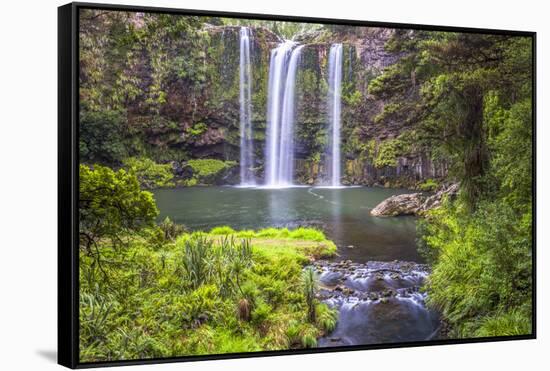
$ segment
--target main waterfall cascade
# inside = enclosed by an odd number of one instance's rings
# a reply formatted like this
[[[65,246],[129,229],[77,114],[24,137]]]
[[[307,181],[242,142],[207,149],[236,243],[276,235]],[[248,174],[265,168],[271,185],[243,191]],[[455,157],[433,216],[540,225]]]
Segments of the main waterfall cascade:
[[[254,174],[252,170],[254,165],[253,154],[253,137],[251,117],[252,108],[251,97],[252,73],[251,69],[250,46],[250,29],[246,27],[241,27],[240,32],[240,67],[239,72],[240,82],[239,86],[240,90],[239,100],[240,104],[240,185],[245,186],[252,186],[256,183]]]
[[[328,66],[329,84],[328,104],[329,108],[329,126],[330,146],[328,152],[326,169],[330,169],[330,186],[337,187],[341,185],[340,181],[341,177],[341,154],[340,149],[341,133],[341,93],[342,71],[342,43],[337,44],[333,44],[330,49]]]
[[[266,138],[265,153],[265,186],[275,188],[292,186],[294,179],[294,155],[295,99],[296,78],[303,46],[288,40],[281,43],[271,51],[269,71]],[[341,95],[342,73],[342,43],[331,45],[328,63],[328,106],[327,129],[329,139],[325,157],[326,180],[324,184],[333,187],[341,187]],[[256,186],[256,180],[252,169],[254,165],[254,148],[251,115],[252,108],[251,97],[252,76],[250,54],[250,28],[242,27],[240,33],[240,186]]]
[[[293,185],[294,161],[294,135],[295,113],[295,81],[301,53],[303,46],[291,41],[285,41],[271,52],[268,89],[268,122],[266,152],[266,165],[265,178],[267,187],[284,187]]]

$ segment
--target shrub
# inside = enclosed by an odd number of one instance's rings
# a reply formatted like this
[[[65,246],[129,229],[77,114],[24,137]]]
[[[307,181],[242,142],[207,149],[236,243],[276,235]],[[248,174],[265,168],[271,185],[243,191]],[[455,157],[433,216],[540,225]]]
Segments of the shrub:
[[[80,247],[88,252],[103,238],[109,238],[117,245],[120,241],[120,237],[128,233],[141,231],[144,227],[153,226],[158,210],[151,193],[140,189],[136,176],[123,170],[115,171],[107,167],[96,165],[92,168],[80,164],[79,179],[79,186],[80,190],[79,199],[79,221]]]
[[[401,152],[401,147],[402,145],[399,139],[391,139],[380,142],[376,156],[374,160],[374,166],[377,168],[382,168],[386,166],[395,167],[397,164],[397,159]]]
[[[214,175],[227,168],[234,166],[236,163],[233,161],[223,161],[215,159],[194,159],[187,162],[187,163],[193,170],[196,175],[200,177],[204,177]]]
[[[234,234],[235,232],[235,230],[228,226],[218,226],[220,227],[215,227],[211,229],[209,233],[213,235],[225,235]]]
[[[257,326],[261,325],[262,323],[268,319],[272,311],[272,307],[263,300],[258,300],[256,303],[254,308],[251,314],[251,320],[254,325]]]
[[[80,157],[82,162],[87,162],[100,163],[108,165],[115,165],[120,163],[127,155],[126,146],[124,142],[123,131],[125,120],[123,112],[110,110],[92,111],[82,110],[80,115],[79,148]]]
[[[186,130],[185,133],[186,134],[192,139],[196,139],[206,132],[208,128],[206,124],[201,122],[199,122],[194,125]]]
[[[274,238],[278,236],[279,234],[279,229],[275,228],[267,228],[259,230],[256,234],[258,236],[256,237]]]
[[[192,287],[196,289],[210,278],[211,274],[210,266],[208,264],[209,256],[213,248],[213,242],[206,237],[199,235],[185,241],[184,244],[184,253],[182,257],[182,264],[185,274],[185,283],[190,283]]]
[[[427,179],[422,183],[419,184],[418,187],[421,191],[426,192],[430,192],[435,191],[438,187],[439,186],[438,182],[431,178],[430,178],[428,179]]]
[[[303,280],[304,294],[308,310],[308,320],[312,323],[316,323],[316,310],[315,295],[317,288],[317,280],[314,269],[312,267],[308,267],[304,269],[303,276]]]
[[[519,311],[519,309],[530,305],[531,286],[531,211],[528,206],[520,218],[503,202],[483,202],[473,214],[460,202],[453,206],[447,205],[430,213],[425,240],[429,247],[437,251],[437,258],[428,282],[428,304],[440,310],[453,328],[453,335],[461,337],[478,336],[497,328],[504,333],[527,329],[531,320],[529,311]]]
[[[531,308],[529,304],[519,309],[513,309],[506,312],[500,312],[493,315],[482,320],[479,326],[475,331],[475,336],[483,337],[506,336],[512,336],[528,334],[532,332],[531,313]]]
[[[314,334],[307,333],[303,335],[301,339],[302,346],[305,348],[312,348],[317,346],[317,340]]]
[[[173,180],[174,177],[171,164],[158,164],[148,158],[140,158],[133,157],[123,160],[124,167],[135,174],[139,181],[143,189],[151,189],[163,187],[173,187],[175,184]]]
[[[190,186],[197,184],[214,184],[220,181],[225,172],[235,166],[237,162],[231,161],[223,161],[215,159],[193,159],[186,162],[192,171],[192,178],[188,179],[186,185]]]
[[[175,223],[167,216],[159,225],[160,228],[164,236],[164,240],[169,241],[174,241],[177,237],[186,232],[185,226]]]
[[[321,328],[326,333],[330,333],[335,329],[338,317],[338,311],[334,309],[323,303],[321,303],[316,306],[317,322]]]

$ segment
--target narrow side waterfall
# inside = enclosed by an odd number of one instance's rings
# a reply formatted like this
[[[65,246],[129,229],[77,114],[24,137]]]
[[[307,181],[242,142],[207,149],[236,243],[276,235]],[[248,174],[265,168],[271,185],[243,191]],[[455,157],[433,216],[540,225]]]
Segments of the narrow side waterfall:
[[[239,98],[240,106],[240,184],[244,186],[255,185],[255,177],[252,169],[254,165],[253,158],[253,138],[251,116],[252,107],[251,96],[251,89],[252,81],[250,53],[250,29],[246,27],[241,27],[240,32],[240,68],[239,72],[240,78],[240,94]]]
[[[327,162],[327,168],[330,174],[330,185],[334,187],[340,186],[341,172],[341,154],[340,150],[341,140],[341,93],[342,71],[342,44],[333,44],[330,49],[328,66],[329,72],[329,92],[328,96],[329,116],[330,124],[329,128],[330,144],[328,156],[330,160],[330,166]]]
[[[293,185],[294,163],[294,132],[295,110],[295,81],[301,53],[303,46],[296,46],[296,42],[286,41],[271,51],[268,91],[268,119],[266,151],[266,168],[265,173],[266,185],[272,187],[284,187]]]

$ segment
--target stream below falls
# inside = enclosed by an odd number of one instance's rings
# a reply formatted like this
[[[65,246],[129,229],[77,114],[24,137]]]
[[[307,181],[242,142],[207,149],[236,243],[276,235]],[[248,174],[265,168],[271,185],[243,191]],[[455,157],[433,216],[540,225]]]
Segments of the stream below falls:
[[[318,345],[322,347],[333,346],[358,345],[429,340],[437,337],[439,321],[437,313],[427,309],[424,302],[425,294],[421,292],[420,288],[428,274],[428,267],[422,264],[396,261],[390,262],[370,261],[366,263],[354,263],[349,260],[337,262],[317,262],[315,265],[319,274],[321,288],[317,297],[340,312],[335,330],[319,340]]]

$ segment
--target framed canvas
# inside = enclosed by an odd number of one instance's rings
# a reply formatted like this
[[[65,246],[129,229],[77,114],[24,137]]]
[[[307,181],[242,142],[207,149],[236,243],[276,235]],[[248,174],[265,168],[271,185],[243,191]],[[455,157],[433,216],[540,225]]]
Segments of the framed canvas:
[[[512,31],[112,5],[72,3],[59,8],[58,115],[59,119],[58,284],[58,363],[71,368],[451,344],[535,338],[535,32]]]

